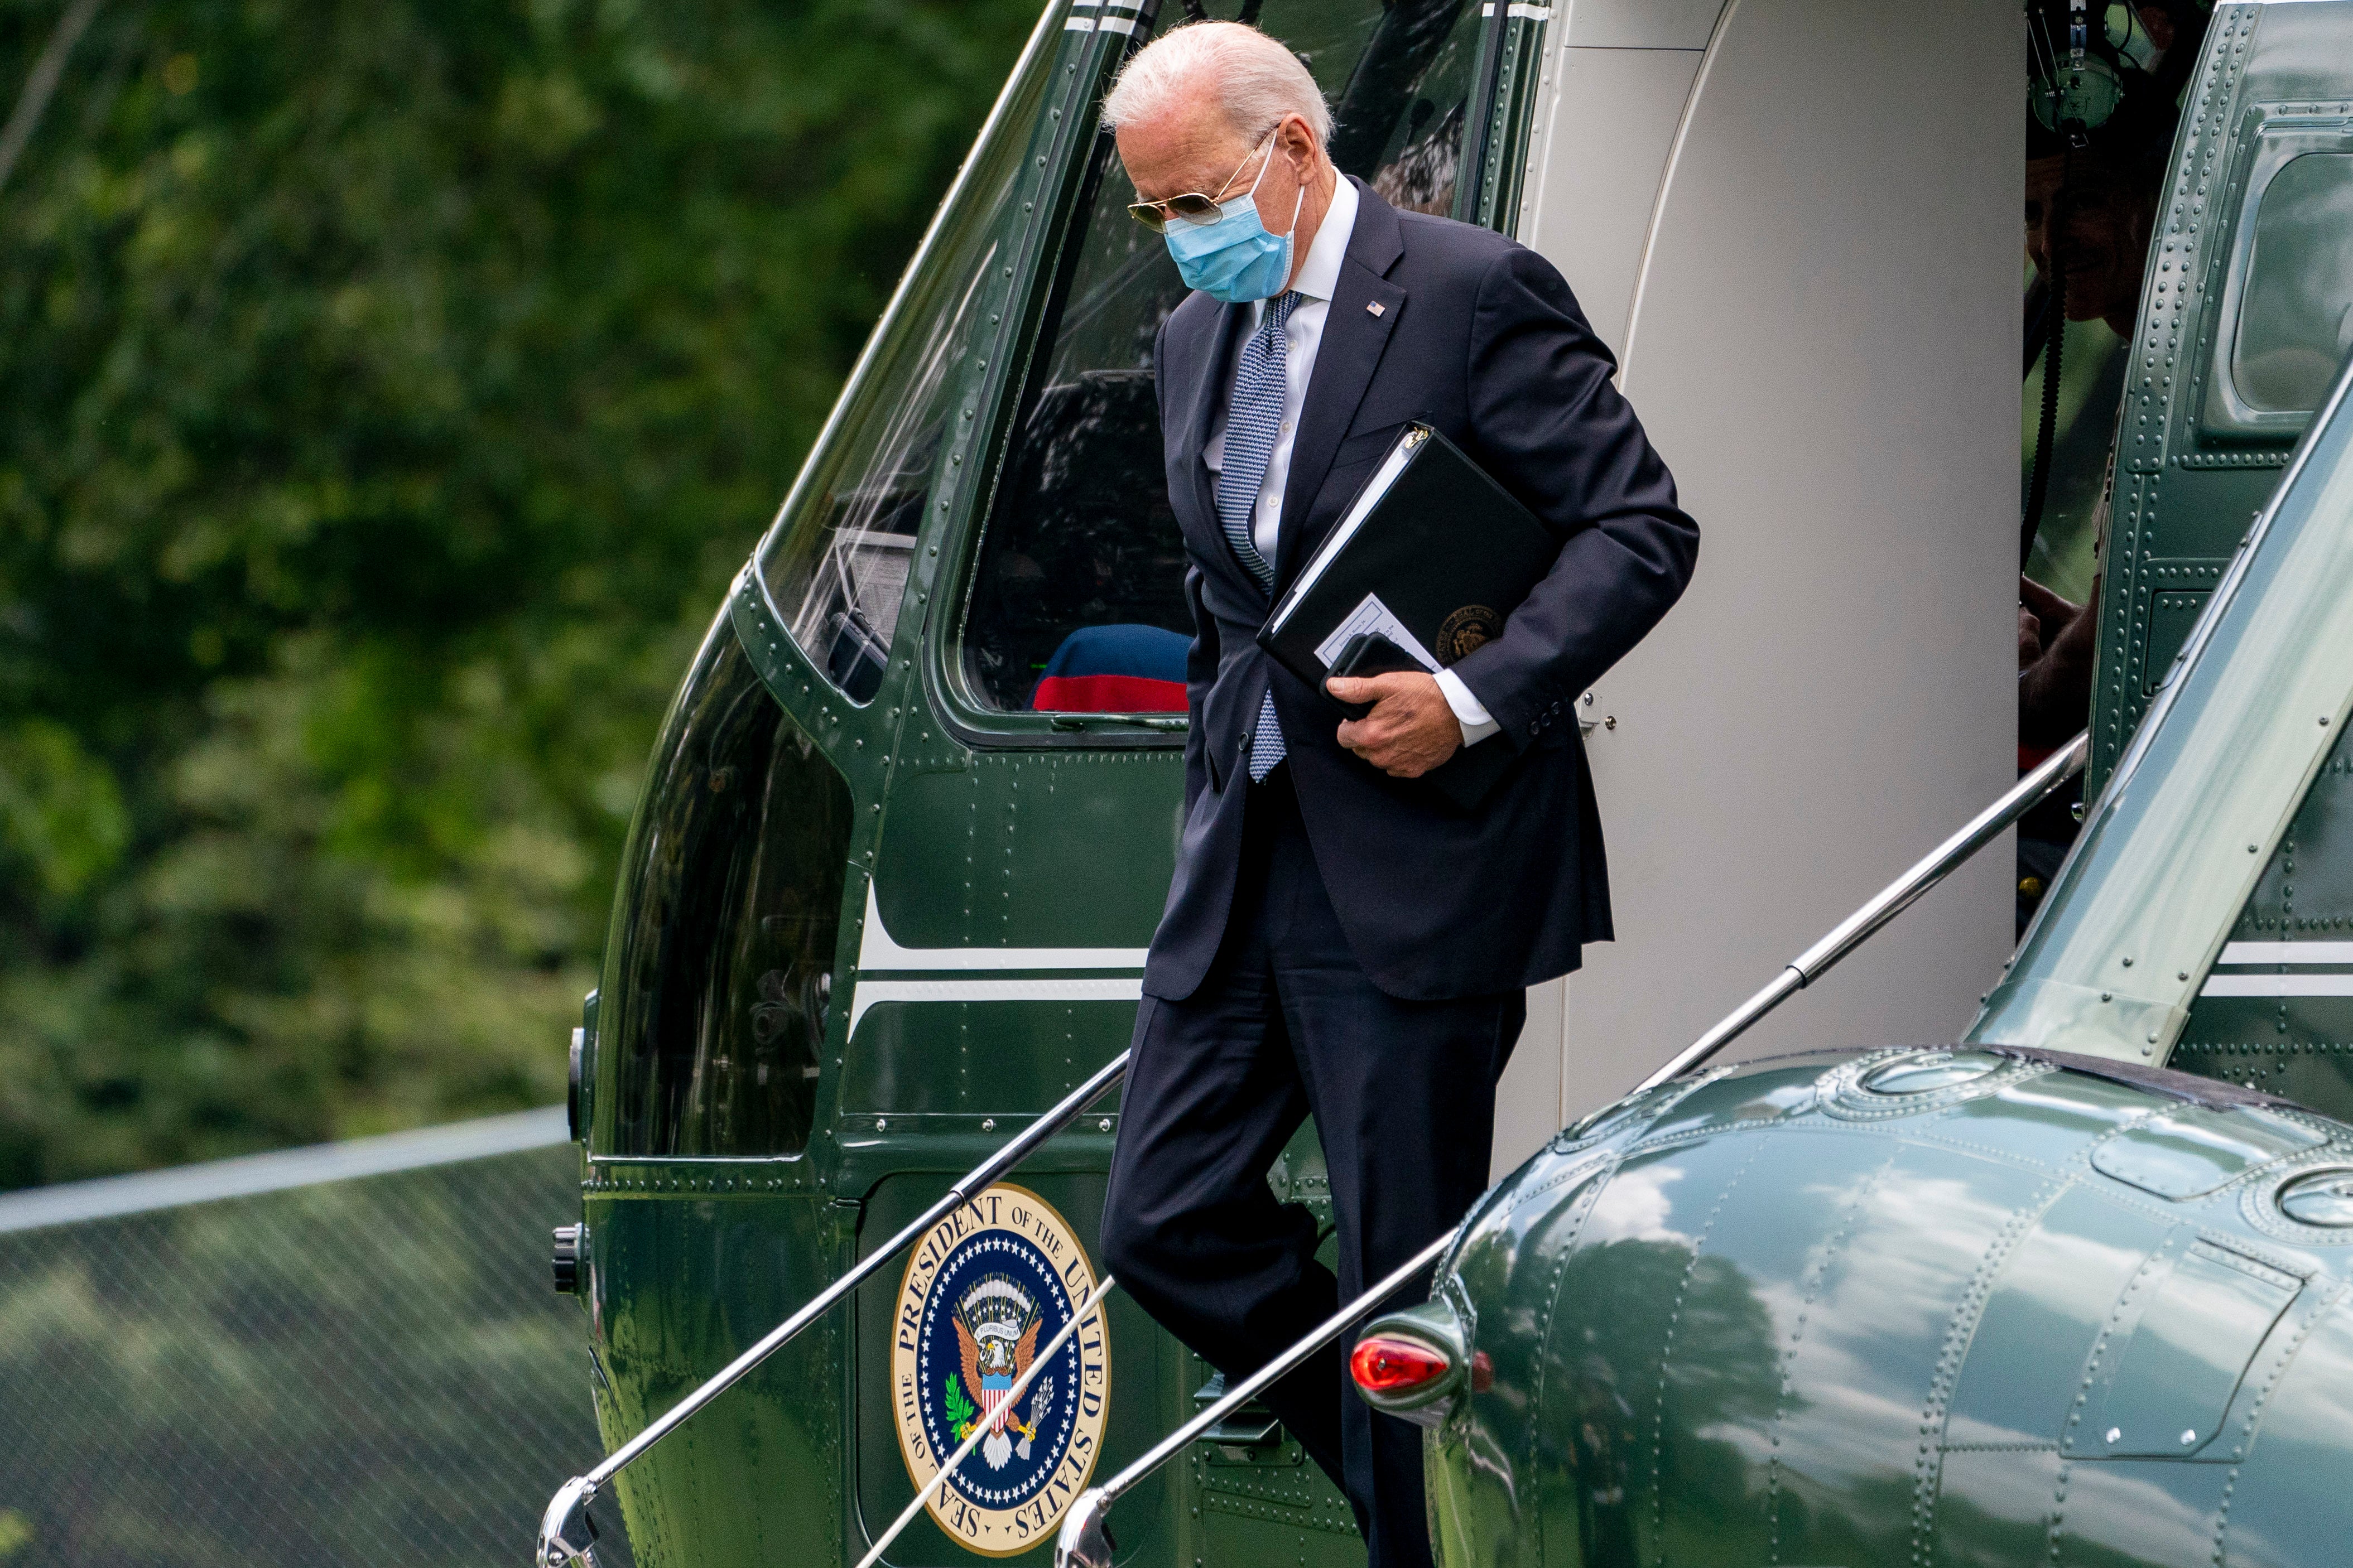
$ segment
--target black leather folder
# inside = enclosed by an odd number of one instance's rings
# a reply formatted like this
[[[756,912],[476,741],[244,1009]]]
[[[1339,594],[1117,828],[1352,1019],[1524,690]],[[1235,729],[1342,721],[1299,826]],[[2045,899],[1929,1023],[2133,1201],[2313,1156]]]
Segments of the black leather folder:
[[[1441,434],[1410,424],[1293,582],[1257,637],[1261,647],[1318,691],[1328,676],[1409,668],[1443,669],[1501,632],[1505,619],[1552,567],[1561,540]],[[1461,808],[1473,808],[1516,757],[1499,735],[1463,749],[1420,781]]]

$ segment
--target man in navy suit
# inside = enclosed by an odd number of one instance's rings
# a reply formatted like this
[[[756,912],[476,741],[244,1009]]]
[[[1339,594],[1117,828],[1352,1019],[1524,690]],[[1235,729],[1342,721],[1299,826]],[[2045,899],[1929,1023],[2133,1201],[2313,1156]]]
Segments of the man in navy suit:
[[[1195,634],[1187,662],[1187,809],[1174,882],[1148,959],[1102,1236],[1108,1266],[1158,1321],[1229,1374],[1252,1371],[1458,1221],[1487,1183],[1494,1085],[1524,1021],[1525,987],[1577,968],[1581,944],[1612,935],[1598,811],[1575,718],[1575,699],[1667,612],[1694,571],[1698,531],[1611,377],[1615,363],[1549,263],[1494,232],[1395,208],[1329,162],[1330,114],[1299,59],[1252,27],[1205,22],[1174,29],[1130,60],[1103,106],[1145,223],[1161,229],[1194,291],[1164,324],[1155,353],[1169,495],[1185,536]],[[1376,705],[1357,721],[1268,658],[1253,640],[1272,603],[1411,420],[1440,429],[1557,532],[1556,564],[1494,637],[1443,671],[1330,682],[1335,695]],[[1429,1564],[1417,1429],[1372,1412],[1345,1389],[1339,1344],[1272,1391],[1274,1411],[1350,1497],[1377,1568]],[[1279,1204],[1264,1179],[1275,1155],[1311,1112],[1326,1153],[1338,1231],[1338,1278],[1315,1260],[1316,1229],[1304,1209]],[[1469,745],[1510,747],[1514,762],[1476,812],[1459,811],[1412,781]]]

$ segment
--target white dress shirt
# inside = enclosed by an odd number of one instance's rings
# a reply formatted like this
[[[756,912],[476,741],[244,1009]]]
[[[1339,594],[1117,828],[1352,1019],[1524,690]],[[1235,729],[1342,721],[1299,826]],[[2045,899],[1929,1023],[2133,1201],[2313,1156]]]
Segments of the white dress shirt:
[[[1289,288],[1302,296],[1284,322],[1287,343],[1286,386],[1278,437],[1264,475],[1252,516],[1252,540],[1260,552],[1269,563],[1276,560],[1282,509],[1297,429],[1322,337],[1359,205],[1359,195],[1349,179],[1339,177],[1331,205],[1304,258],[1297,265]],[[1451,669],[1438,672],[1437,680],[1461,726],[1465,745],[1487,739],[1501,728]],[[1213,476],[1221,472],[1227,416],[1225,398],[1219,399],[1202,458]],[[1255,331],[1264,316],[1263,300],[1250,303],[1250,331]]]

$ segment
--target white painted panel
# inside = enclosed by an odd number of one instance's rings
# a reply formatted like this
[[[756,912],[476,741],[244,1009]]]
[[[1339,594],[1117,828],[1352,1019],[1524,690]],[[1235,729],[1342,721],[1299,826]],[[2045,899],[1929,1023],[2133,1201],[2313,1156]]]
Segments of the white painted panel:
[[[1622,347],[1645,242],[1670,153],[1702,56],[1694,51],[1571,48],[1562,51],[1546,146],[1522,238],[1560,268],[1598,335],[1615,351]]]
[[[1725,0],[1573,0],[1569,9],[1568,42],[1573,46],[1593,47],[1701,49],[1706,46]]]
[[[1704,531],[1695,584],[1665,625],[1596,689],[1618,727],[1592,737],[1620,942],[1594,949],[1568,986],[1562,1100],[1568,1113],[1611,1098],[1772,976],[1784,963],[2003,788],[2013,773],[2018,239],[2022,161],[2015,14],[2008,0],[1897,7],[1865,0],[1735,0],[1709,52],[1662,196],[1623,355],[1623,381]],[[2011,871],[2005,840],[1742,1042],[1737,1054],[1955,1037],[2011,945]],[[1546,201],[1542,242],[1558,246],[1575,215]]]
[[[1560,1127],[1566,983],[1556,980],[1529,989],[1526,1025],[1498,1087],[1490,1176],[1497,1178],[1520,1165]]]

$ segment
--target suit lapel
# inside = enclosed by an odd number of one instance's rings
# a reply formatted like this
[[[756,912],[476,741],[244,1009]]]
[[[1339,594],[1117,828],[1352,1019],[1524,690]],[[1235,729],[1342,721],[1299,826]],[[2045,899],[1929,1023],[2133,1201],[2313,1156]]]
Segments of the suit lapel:
[[[1403,252],[1396,210],[1357,181],[1359,209],[1319,343],[1285,486],[1277,547],[1278,592],[1299,568],[1308,547],[1306,519],[1373,376],[1407,298],[1406,290],[1385,276]]]

